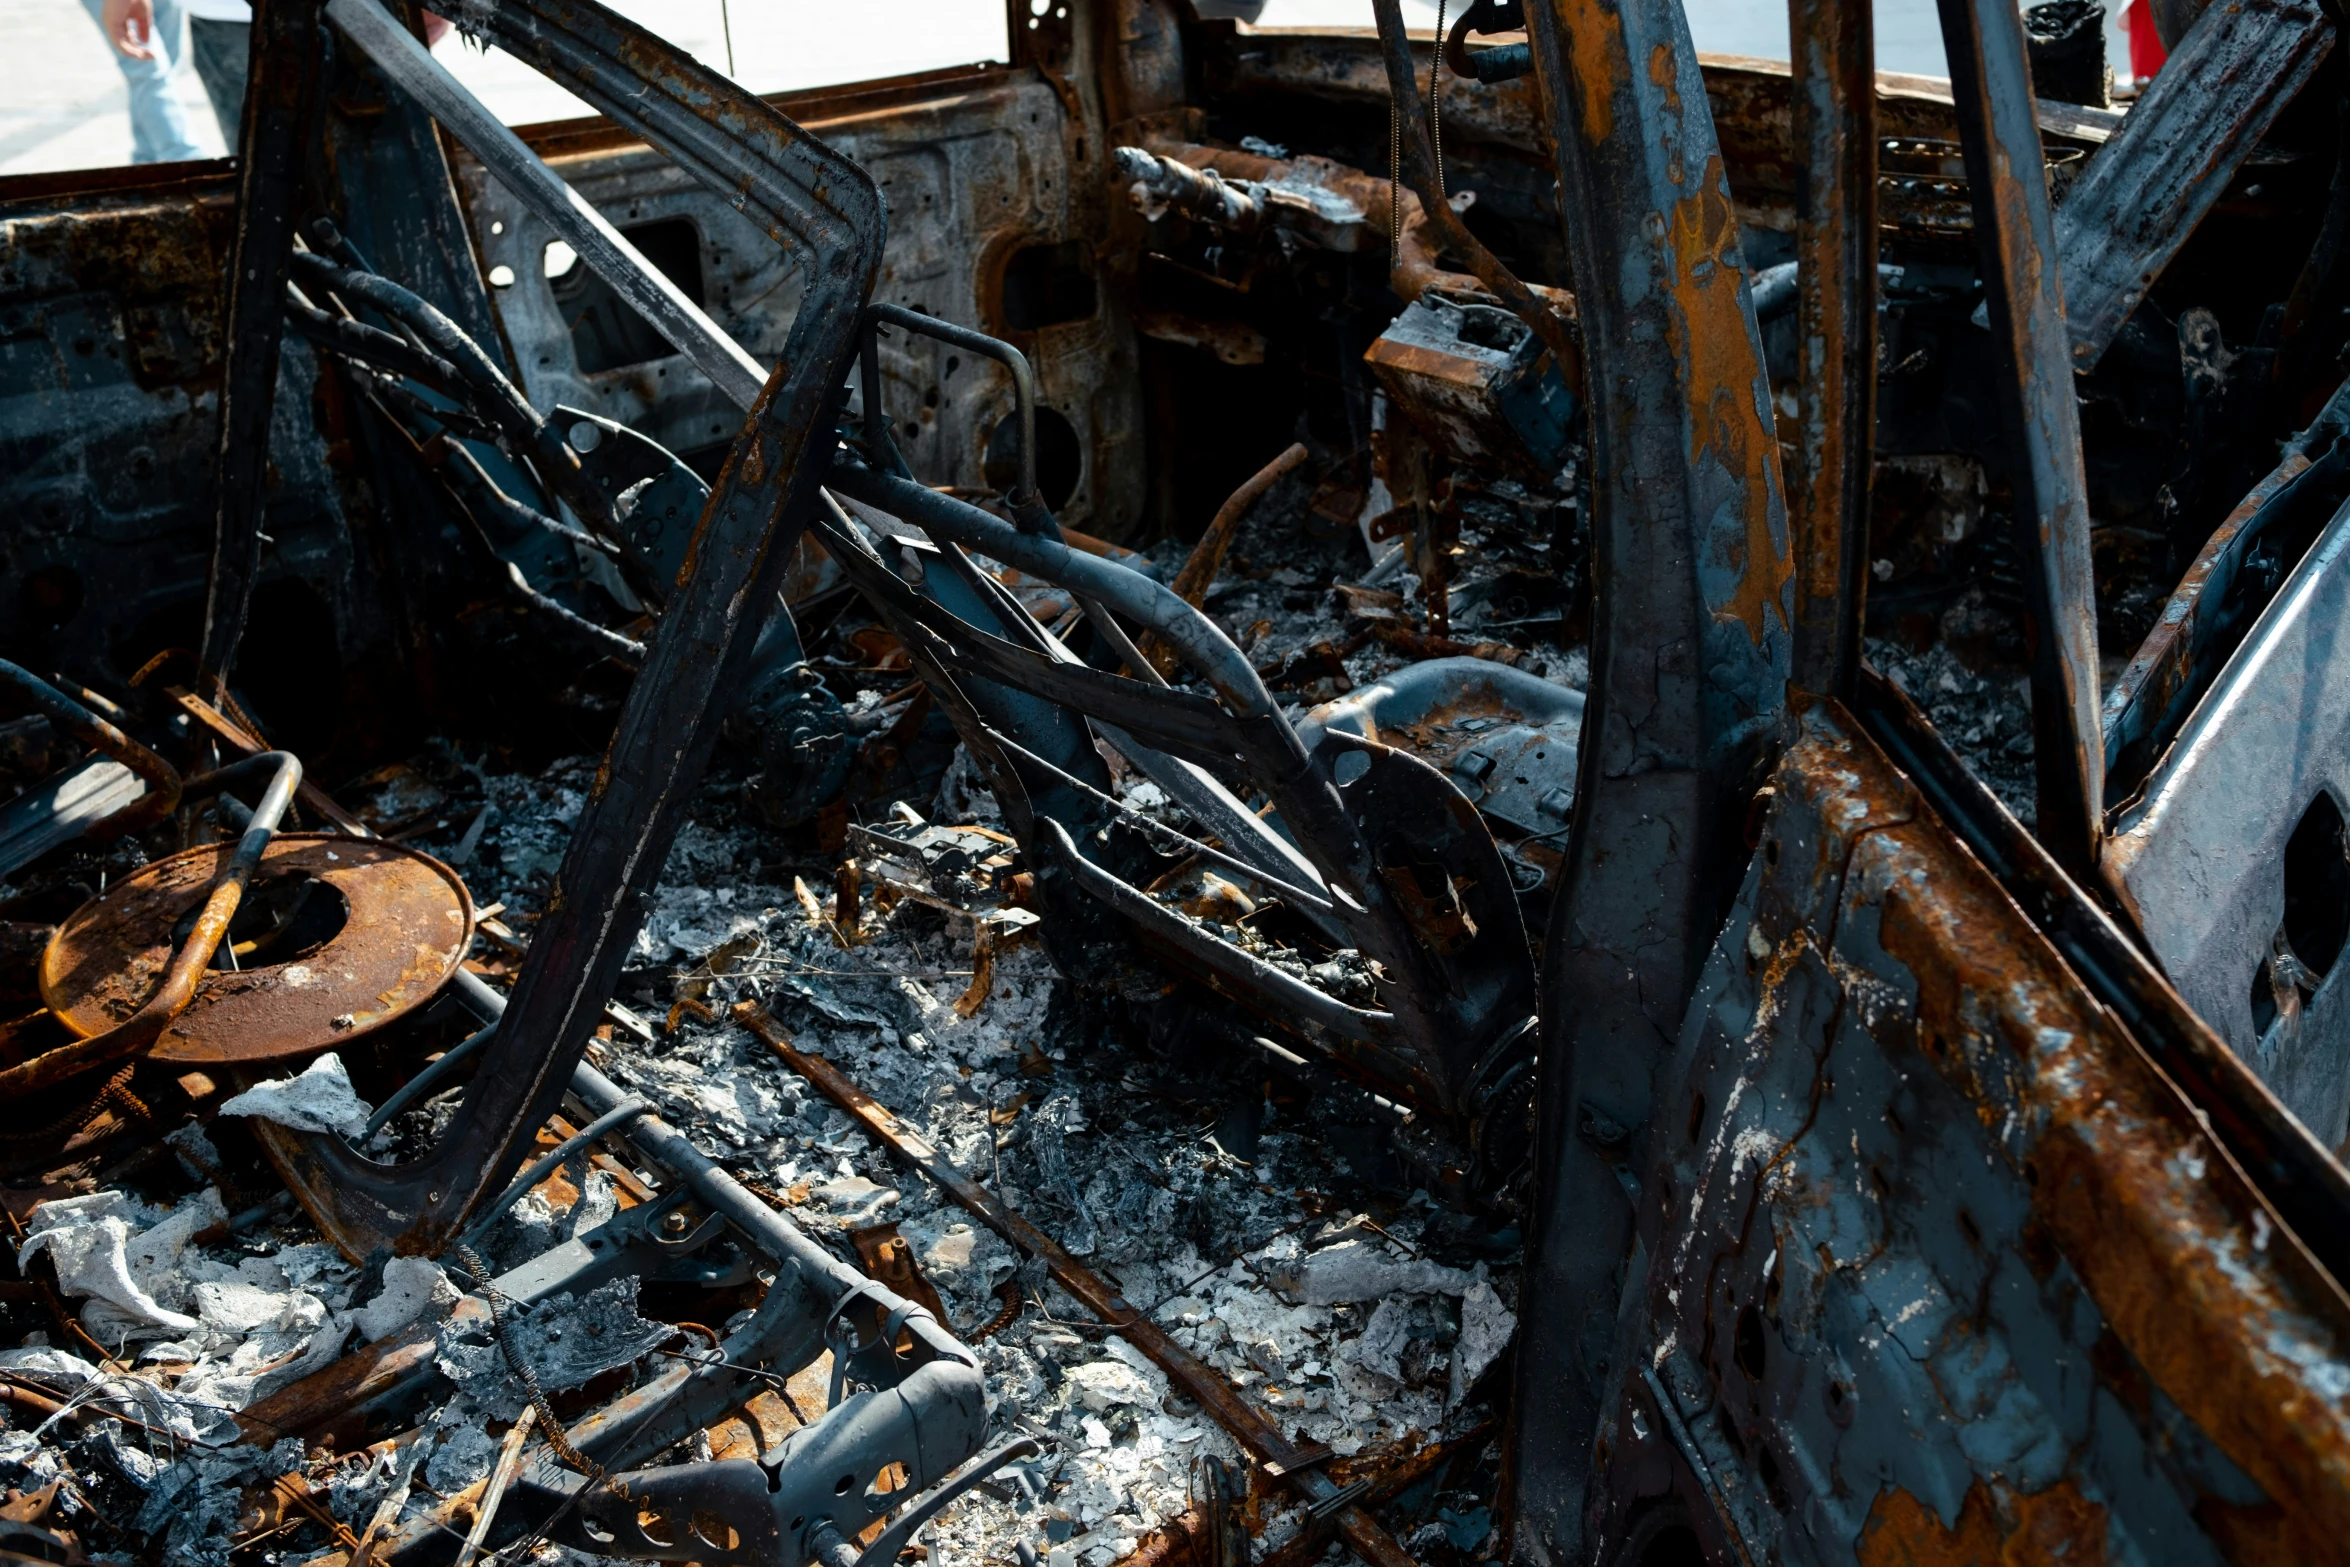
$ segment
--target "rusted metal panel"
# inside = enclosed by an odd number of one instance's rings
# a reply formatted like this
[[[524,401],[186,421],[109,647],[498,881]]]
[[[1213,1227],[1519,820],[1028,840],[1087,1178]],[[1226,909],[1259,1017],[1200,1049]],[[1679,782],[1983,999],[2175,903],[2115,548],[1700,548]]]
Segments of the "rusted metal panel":
[[[282,834],[263,853],[256,873],[264,879],[312,883],[304,893],[324,906],[340,902],[341,927],[298,954],[274,956],[265,948],[203,975],[187,1008],[165,1029],[150,1053],[154,1060],[263,1063],[315,1053],[387,1024],[437,995],[466,951],[473,931],[469,898],[454,874],[429,856],[392,844],[325,835]],[[173,958],[175,924],[202,903],[232,845],[207,845],[143,866],[61,924],[42,960],[42,999],[72,1033],[88,1038],[138,1009]],[[281,927],[298,938],[298,913],[287,912]]]
[[[2338,1145],[2350,1129],[2350,989],[2327,982],[2342,950],[2342,920],[2350,911],[2339,822],[2350,781],[2341,761],[2350,743],[2350,667],[2337,646],[2350,589],[2350,509],[2344,509],[2292,572],[2115,828],[2105,859],[2108,876],[2127,897],[2152,948],[2190,1002],[2266,1080],[2325,1144]]]
[[[2112,140],[2092,156],[2056,216],[2055,239],[2074,368],[2092,370],[2121,327],[2269,130],[2330,53],[2335,39],[2334,21],[2317,5],[2299,0],[2240,0],[2205,9],[2166,66],[2149,84]]]
[[[1602,1552],[1674,1516],[1720,1557],[1758,1561],[2234,1560],[2323,1556],[2350,1508],[2350,1403],[2322,1367],[2350,1366],[2350,1304],[2284,1227],[2174,1085],[2151,1066],[1995,883],[1843,714],[1820,705],[1781,766],[1760,852],[1714,952],[1676,1057],[1686,1065],[1669,1141],[1643,1179],[1642,1253],[1628,1288],[1622,1343],[1654,1369],[1624,1392],[1606,1437],[1612,1467],[1592,1510]]]

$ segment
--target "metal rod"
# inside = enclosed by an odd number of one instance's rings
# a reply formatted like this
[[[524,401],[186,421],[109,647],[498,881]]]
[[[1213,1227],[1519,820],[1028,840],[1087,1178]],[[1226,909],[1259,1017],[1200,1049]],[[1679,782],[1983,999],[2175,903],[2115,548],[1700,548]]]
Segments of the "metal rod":
[[[1876,99],[1870,0],[1788,0],[1794,52],[1794,140],[1803,175],[1798,181],[1796,307],[1798,430],[1796,466],[1789,483],[1789,521],[1797,575],[1792,682],[1849,701],[1858,672],[1864,615],[1875,422],[1876,296],[1878,253]]]
[[[465,1061],[469,1060],[485,1046],[495,1032],[495,1023],[478,1030],[426,1065],[397,1090],[371,1115],[362,1137],[371,1137],[394,1117],[431,1091]]]
[[[502,1194],[484,1207],[465,1233],[453,1244],[460,1246],[475,1244],[519,1199],[587,1146],[625,1125],[652,1112],[655,1106],[640,1097],[621,1102],[566,1138],[517,1175]]]
[[[974,330],[893,304],[879,303],[869,308],[869,319],[959,347],[1002,364],[1012,377],[1020,435],[1019,488],[1010,499],[1016,512],[1026,500],[1041,501],[1036,478],[1035,443],[1036,392],[1033,371],[1025,355],[1012,345]]]
[[[2103,823],[2097,634],[2087,506],[2072,363],[2022,19],[2012,0],[1940,0],[1939,7],[1970,193],[1987,317],[1998,367],[1994,388],[2002,417],[2013,493],[2013,537],[2022,580],[2032,699],[2037,834],[2075,878],[2093,878]]]
[[[202,694],[216,698],[224,693],[261,568],[264,497],[284,323],[282,304],[308,161],[301,151],[315,136],[322,58],[318,0],[258,0],[250,29],[250,74],[239,131],[235,230],[226,282],[227,362],[222,376],[214,469],[215,522],[199,651]]]

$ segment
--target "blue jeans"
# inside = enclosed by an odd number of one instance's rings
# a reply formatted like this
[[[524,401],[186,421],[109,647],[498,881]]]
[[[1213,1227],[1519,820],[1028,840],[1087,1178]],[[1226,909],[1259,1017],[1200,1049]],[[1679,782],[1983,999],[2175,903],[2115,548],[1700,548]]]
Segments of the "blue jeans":
[[[155,57],[141,61],[123,55],[108,41],[107,48],[124,77],[128,88],[133,147],[131,162],[138,164],[196,159],[204,155],[191,138],[187,114],[170,79],[186,53],[187,19],[181,0],[153,0],[155,24],[149,43]],[[102,22],[102,0],[82,0],[94,22]]]

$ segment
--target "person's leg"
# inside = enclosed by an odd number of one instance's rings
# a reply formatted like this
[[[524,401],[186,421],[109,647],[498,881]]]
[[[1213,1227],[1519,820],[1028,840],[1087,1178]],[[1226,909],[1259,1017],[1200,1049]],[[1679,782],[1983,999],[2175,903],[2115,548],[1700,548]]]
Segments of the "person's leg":
[[[202,153],[193,141],[184,108],[169,77],[181,53],[185,19],[179,0],[159,0],[149,45],[153,57],[139,60],[122,54],[109,40],[108,48],[126,81],[132,132],[132,162],[136,164],[195,159]],[[91,17],[104,28],[103,0],[83,0]]]
[[[223,138],[233,155],[238,145],[243,104],[249,72],[252,25],[247,22],[229,22],[191,16],[189,24],[195,67],[209,98]]]

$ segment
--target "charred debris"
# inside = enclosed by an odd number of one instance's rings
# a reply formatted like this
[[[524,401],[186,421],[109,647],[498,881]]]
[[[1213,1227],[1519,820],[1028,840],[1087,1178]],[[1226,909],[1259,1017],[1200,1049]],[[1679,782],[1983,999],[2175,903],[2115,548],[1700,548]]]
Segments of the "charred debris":
[[[12,1242],[0,1302],[0,1557],[41,1562],[1015,1564],[2321,1561],[2350,1530],[2350,1004],[2333,978],[2350,926],[2350,507],[2350,126],[2334,12],[2303,0],[2156,4],[2169,65],[2115,102],[2094,6],[1943,0],[1950,81],[1873,75],[1866,6],[1794,0],[1797,66],[1697,57],[1673,0],[1472,1],[1434,38],[1374,0],[1353,32],[1260,31],[1165,0],[1015,4],[1013,62],[760,100],[589,0],[466,0],[452,18],[582,95],[601,117],[508,131],[432,60],[405,5],[260,0],[241,156],[227,164],[0,181],[0,1154]]]

